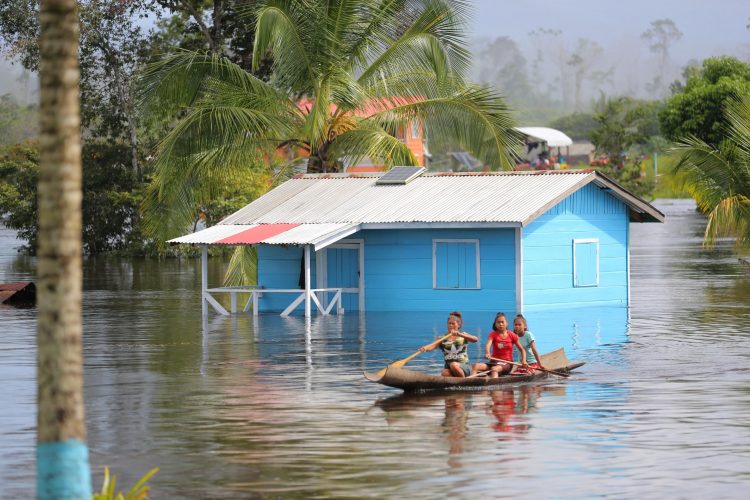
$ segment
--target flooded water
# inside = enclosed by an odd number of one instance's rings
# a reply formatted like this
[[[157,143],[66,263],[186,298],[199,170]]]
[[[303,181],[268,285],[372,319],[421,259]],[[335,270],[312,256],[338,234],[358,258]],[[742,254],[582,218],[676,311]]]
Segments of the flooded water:
[[[404,357],[444,329],[445,311],[432,314],[376,313],[312,319],[240,316],[200,318],[198,262],[96,258],[85,263],[84,331],[86,417],[95,487],[99,485],[105,464],[128,486],[153,466],[161,469],[152,481],[154,498],[312,498],[473,497],[477,495],[536,498],[607,497],[744,498],[750,481],[750,277],[725,241],[712,253],[700,247],[704,222],[689,201],[661,201],[656,205],[667,214],[667,223],[632,225],[632,309],[604,308],[529,313],[529,323],[543,351],[562,344],[571,357],[588,363],[573,377],[499,391],[411,397],[364,380],[361,371],[381,368],[387,361]],[[35,310],[0,307],[0,498],[25,498],[33,495],[35,428]],[[15,255],[13,233],[0,230],[0,282],[33,279],[33,259]],[[464,312],[466,330],[486,337],[495,311]],[[441,364],[436,354],[425,354],[408,366],[436,372]],[[222,269],[213,268],[211,272],[217,282]]]

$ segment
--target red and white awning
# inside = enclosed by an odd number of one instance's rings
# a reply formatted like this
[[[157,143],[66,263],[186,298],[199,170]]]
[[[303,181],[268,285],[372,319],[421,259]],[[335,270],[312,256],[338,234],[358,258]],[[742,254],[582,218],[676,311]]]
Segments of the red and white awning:
[[[167,241],[173,244],[183,243],[190,244],[223,245],[253,245],[258,244],[281,245],[314,245],[316,250],[323,248],[357,231],[359,224],[333,223],[307,224],[219,224],[194,233]]]

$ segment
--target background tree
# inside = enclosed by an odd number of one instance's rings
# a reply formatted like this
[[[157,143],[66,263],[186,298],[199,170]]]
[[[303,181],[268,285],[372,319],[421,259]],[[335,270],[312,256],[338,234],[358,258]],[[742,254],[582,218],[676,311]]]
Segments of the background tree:
[[[659,113],[660,126],[664,136],[671,140],[678,140],[685,137],[694,136],[710,144],[718,145],[724,136],[728,122],[723,111],[733,97],[750,93],[750,65],[732,57],[725,56],[705,59],[701,67],[688,67],[686,82],[679,91],[666,100],[665,108]]]
[[[563,116],[550,122],[548,126],[562,131],[572,139],[579,141],[588,141],[591,131],[597,127],[598,123],[594,118],[594,115],[590,113],[581,113],[579,112]]]
[[[81,177],[78,49],[79,33],[75,0],[43,0],[40,11],[40,129],[39,226],[37,272],[37,337],[38,365],[37,374],[38,396],[37,433],[37,498],[91,498],[91,484],[84,414],[81,333],[82,258],[81,239]]]
[[[139,177],[142,171],[139,158],[140,135],[133,105],[132,79],[136,67],[147,55],[148,34],[142,27],[141,18],[156,15],[155,6],[152,0],[133,0],[126,2],[114,0],[79,0],[77,4],[80,16],[81,34],[79,57],[81,72],[81,117],[86,136],[107,139],[110,143],[123,142],[129,145],[130,164],[134,174]],[[0,39],[6,42],[6,53],[21,63],[24,68],[31,71],[37,71],[39,66],[38,40],[39,36],[39,0],[9,0],[0,4]]]
[[[729,101],[725,110],[726,123],[725,138],[714,145],[694,136],[687,136],[679,140],[673,151],[679,154],[680,160],[676,167],[676,171],[685,173],[687,185],[701,210],[709,215],[704,237],[705,245],[712,247],[717,237],[726,236],[735,237],[738,249],[745,250],[750,249],[750,92]]]
[[[582,90],[585,83],[589,82],[595,85],[599,85],[611,80],[613,72],[613,67],[603,71],[597,68],[603,54],[603,50],[601,46],[595,42],[585,39],[579,38],[575,50],[570,56],[567,62],[571,69],[573,82],[573,109],[579,113],[583,108],[582,97]]]
[[[666,88],[668,66],[670,61],[669,52],[672,44],[682,38],[683,34],[677,27],[672,20],[667,18],[652,21],[649,28],[641,34],[641,38],[647,42],[650,51],[657,56],[657,74],[652,83],[647,86],[647,90],[654,93],[659,96],[663,93]]]
[[[133,79],[136,68],[155,53],[164,53],[178,46],[205,49],[210,46],[190,12],[196,12],[213,33],[214,16],[204,16],[210,4],[201,2],[175,2],[173,12],[152,0],[78,0],[82,29],[79,59],[81,70],[81,103],[85,142],[83,146],[83,203],[84,251],[88,253],[115,250],[141,254],[157,252],[156,246],[140,232],[139,208],[144,189],[143,183],[151,173],[147,157],[162,130],[159,125],[136,117],[133,98]],[[38,144],[26,144],[3,151],[0,172],[0,210],[7,210],[7,224],[18,231],[18,236],[27,241],[27,251],[35,252],[37,230],[36,181],[38,174]],[[0,37],[3,54],[24,65],[26,75],[38,70],[39,0],[9,0],[0,4]],[[217,45],[227,56],[249,68],[251,59],[254,24],[244,24],[236,19],[236,11],[254,3],[245,0],[214,2],[213,10],[220,14],[221,38],[225,43]],[[21,105],[8,96],[0,98],[0,144],[7,142],[15,143],[38,136],[37,105]],[[228,198],[205,205],[209,219],[216,220],[256,192],[254,179],[245,190],[235,188],[226,190]],[[157,21],[152,31],[143,27],[145,17]]]
[[[653,187],[641,174],[641,165],[640,158],[629,156],[629,152],[632,146],[646,143],[649,139],[649,134],[653,127],[654,115],[651,102],[640,102],[628,97],[607,98],[603,96],[597,104],[594,116],[597,126],[590,133],[589,138],[594,145],[598,154],[605,155],[608,160],[608,165],[603,169],[613,176],[625,187],[636,194],[642,196],[648,193]]]
[[[493,86],[498,89],[516,109],[520,109],[526,105],[534,101],[532,88],[528,78],[528,71],[526,59],[514,41],[510,37],[503,36],[493,39],[480,39],[475,44],[475,64],[477,81],[485,85]]]
[[[529,36],[535,52],[535,56],[532,62],[532,82],[541,94],[548,94],[557,93],[563,110],[569,112],[571,108],[572,85],[569,77],[571,68],[568,63],[570,56],[561,30],[540,28],[530,32]]]

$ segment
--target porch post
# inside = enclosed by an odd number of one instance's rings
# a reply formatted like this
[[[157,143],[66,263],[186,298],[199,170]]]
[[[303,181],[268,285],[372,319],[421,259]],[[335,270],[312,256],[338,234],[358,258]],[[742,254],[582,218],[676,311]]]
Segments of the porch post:
[[[208,275],[207,266],[207,245],[202,245],[201,252],[201,295],[202,315],[205,317],[208,313],[208,304],[206,299],[207,289],[208,288],[207,281],[207,273]]]
[[[310,245],[304,245],[304,261],[305,283],[305,317],[308,318],[311,316],[311,287],[310,280],[311,282],[310,259]]]

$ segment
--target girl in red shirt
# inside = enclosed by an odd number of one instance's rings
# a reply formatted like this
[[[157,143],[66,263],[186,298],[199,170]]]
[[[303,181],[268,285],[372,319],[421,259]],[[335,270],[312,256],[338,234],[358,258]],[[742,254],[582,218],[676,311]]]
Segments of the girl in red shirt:
[[[491,378],[495,378],[504,374],[510,373],[513,365],[509,363],[505,363],[502,361],[513,361],[513,346],[515,345],[521,356],[521,362],[524,367],[527,367],[526,354],[519,341],[518,337],[514,332],[507,329],[508,325],[508,321],[505,313],[498,313],[493,323],[493,331],[489,334],[485,349],[485,358],[494,358],[487,363],[477,363],[472,366],[471,374],[474,375],[479,372],[488,371]]]

